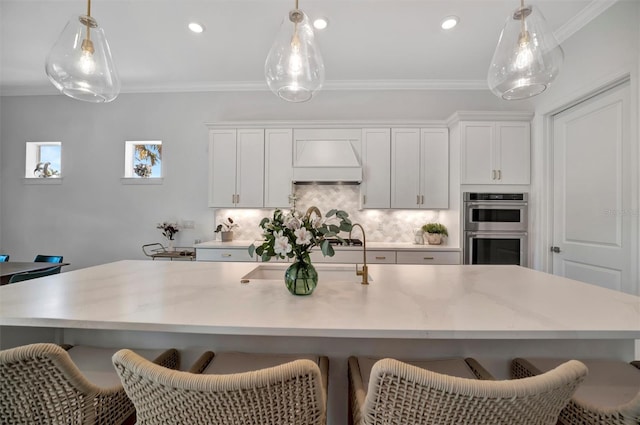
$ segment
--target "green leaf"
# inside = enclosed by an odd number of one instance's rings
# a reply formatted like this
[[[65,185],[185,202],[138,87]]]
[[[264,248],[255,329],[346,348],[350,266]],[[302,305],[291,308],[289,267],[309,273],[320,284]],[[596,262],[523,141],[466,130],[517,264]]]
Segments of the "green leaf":
[[[270,261],[271,257],[269,254],[265,253],[264,253],[261,258],[263,262],[266,262]]]
[[[255,250],[256,252],[256,248],[253,244],[248,247],[248,251],[250,256],[253,257]]]
[[[349,232],[351,231],[353,226],[352,225],[351,223],[343,222],[342,222],[340,226],[340,230],[345,232]]]
[[[332,257],[335,253],[335,252],[328,240],[324,240],[321,246],[321,249],[324,256],[327,256]]]
[[[327,212],[326,216],[327,218],[331,217],[337,213],[338,211],[335,209],[333,209],[328,212]]]
[[[266,217],[262,219],[259,225],[260,225],[260,227],[264,228],[264,227],[268,222],[269,224],[269,218]]]
[[[340,227],[339,227],[335,225],[331,224],[330,226],[329,224],[329,228],[331,232],[336,233],[340,231]]]
[[[341,219],[344,219],[348,217],[349,216],[347,212],[340,210],[336,212],[336,216]]]

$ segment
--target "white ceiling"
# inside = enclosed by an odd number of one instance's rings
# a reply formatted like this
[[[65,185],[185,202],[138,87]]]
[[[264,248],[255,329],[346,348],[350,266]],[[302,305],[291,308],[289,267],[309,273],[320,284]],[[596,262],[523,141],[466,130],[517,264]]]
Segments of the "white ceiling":
[[[331,21],[328,29],[316,33],[326,67],[326,88],[485,88],[486,73],[505,18],[520,4],[517,0],[301,0],[299,5],[311,18],[326,16]],[[282,20],[294,4],[293,0],[92,0],[92,14],[106,33],[122,82],[122,92],[136,92],[198,90],[264,90],[263,68],[265,59]],[[70,17],[85,13],[86,0],[0,0],[0,86],[3,94],[54,93],[44,73],[45,57]],[[562,42],[617,0],[534,0],[527,2],[538,6]],[[454,30],[446,32],[440,28],[440,22],[446,15],[457,15],[461,21]],[[194,20],[205,25],[206,31],[199,35],[189,32],[187,24]]]

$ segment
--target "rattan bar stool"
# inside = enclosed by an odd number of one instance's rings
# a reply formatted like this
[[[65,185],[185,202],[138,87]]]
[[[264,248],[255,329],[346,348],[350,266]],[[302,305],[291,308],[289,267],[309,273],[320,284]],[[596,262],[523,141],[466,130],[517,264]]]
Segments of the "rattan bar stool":
[[[158,367],[129,350],[121,350],[113,356],[113,361],[126,391],[136,407],[137,420],[139,425],[190,424],[214,424],[218,425],[255,424],[271,424],[321,425],[326,423],[326,410],[328,367],[328,358],[321,356],[279,355],[236,353],[219,353],[207,352],[186,372],[171,371]]]
[[[134,413],[134,406],[126,395],[111,361],[111,357],[118,350],[81,346],[60,346],[48,343],[40,343],[0,351],[0,401],[1,423],[6,425],[11,424],[121,424]],[[163,366],[177,368],[180,356],[176,350],[140,350],[141,354]]]
[[[640,424],[640,362],[627,363],[622,361],[608,360],[579,360],[585,364],[589,371],[588,376],[577,390],[569,403],[561,413],[559,423],[566,425],[617,425]],[[538,375],[557,366],[564,361],[563,359],[545,358],[517,358],[512,361],[512,374],[514,378],[522,378]]]
[[[363,377],[368,367],[366,363],[355,357],[349,357],[350,423],[356,425],[379,425],[393,423],[419,425],[444,424],[453,425],[551,425],[556,423],[560,410],[564,407],[587,372],[586,366],[577,361],[571,361],[546,374],[520,381],[502,381],[478,379],[475,370],[482,367],[471,359],[457,359],[406,363],[393,359],[382,359],[372,364],[369,381],[366,385]]]

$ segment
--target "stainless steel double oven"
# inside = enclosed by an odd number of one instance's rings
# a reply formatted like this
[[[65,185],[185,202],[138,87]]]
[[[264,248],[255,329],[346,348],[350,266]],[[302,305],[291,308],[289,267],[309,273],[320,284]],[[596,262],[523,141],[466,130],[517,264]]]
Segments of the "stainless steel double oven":
[[[465,192],[463,201],[464,211],[464,264],[512,264],[524,266],[528,266],[528,193],[477,193]]]

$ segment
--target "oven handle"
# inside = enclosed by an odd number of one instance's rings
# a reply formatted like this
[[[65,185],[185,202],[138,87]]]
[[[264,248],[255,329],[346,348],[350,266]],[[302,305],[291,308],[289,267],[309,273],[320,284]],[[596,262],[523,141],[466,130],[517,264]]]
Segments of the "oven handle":
[[[514,236],[528,236],[528,232],[524,231],[465,231],[466,235],[471,237],[476,236]]]
[[[508,206],[519,207],[526,206],[529,204],[526,202],[490,202],[492,203],[484,202],[468,202],[468,201],[464,204],[469,207],[474,207],[478,206],[487,207]]]

